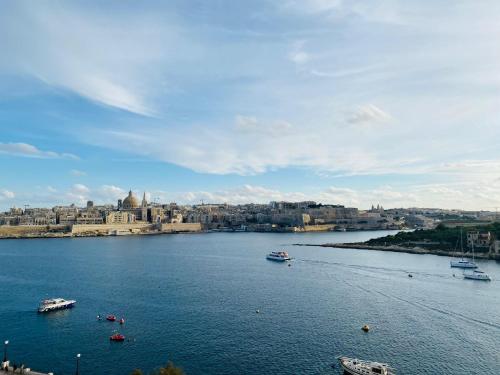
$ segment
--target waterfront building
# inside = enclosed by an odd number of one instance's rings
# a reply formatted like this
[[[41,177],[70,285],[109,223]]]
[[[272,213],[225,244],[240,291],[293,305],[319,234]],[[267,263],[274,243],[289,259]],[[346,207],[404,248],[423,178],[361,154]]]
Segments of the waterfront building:
[[[88,211],[84,212],[81,212],[79,216],[76,219],[76,224],[102,224],[104,223],[104,219],[100,212],[96,211]]]
[[[467,246],[471,249],[473,245],[475,249],[485,249],[490,247],[492,243],[492,237],[490,232],[468,231],[466,236],[467,240]]]
[[[125,211],[112,211],[107,214],[105,220],[107,225],[108,224],[124,224],[135,223],[136,221],[135,215],[129,212]]]

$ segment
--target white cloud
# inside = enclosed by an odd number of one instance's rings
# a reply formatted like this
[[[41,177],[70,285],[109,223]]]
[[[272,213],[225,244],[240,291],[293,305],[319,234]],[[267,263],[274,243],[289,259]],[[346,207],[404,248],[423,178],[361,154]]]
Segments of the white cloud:
[[[303,39],[294,43],[292,50],[289,54],[289,59],[293,62],[298,65],[302,65],[308,63],[311,59],[311,58],[310,54],[305,51],[304,47],[306,43]]]
[[[125,198],[127,194],[125,190],[117,186],[113,185],[103,185],[94,192],[94,194],[98,200],[104,203],[115,203],[119,199]]]
[[[79,170],[77,169],[73,169],[69,171],[71,172],[70,173],[74,176],[81,177],[81,176],[85,176],[88,174],[84,171]]]
[[[307,63],[310,59],[310,57],[308,53],[304,51],[295,51],[290,54],[290,59],[297,64],[303,64]]]
[[[15,198],[15,193],[9,190],[5,189],[4,189],[0,191],[0,199],[11,199]]]
[[[31,76],[51,86],[73,92],[97,103],[142,115],[149,116],[156,115],[149,100],[151,91],[145,84],[151,80],[154,75],[148,73],[152,61],[157,61],[160,55],[167,49],[166,44],[174,37],[174,28],[165,29],[168,23],[154,25],[146,19],[138,20],[132,13],[122,12],[120,17],[108,16],[102,11],[76,5],[60,7],[44,1],[35,3],[20,1],[8,5],[0,19],[0,41],[2,45],[3,60],[0,65],[8,70]],[[29,24],[30,28],[22,27],[23,24]],[[21,39],[24,43],[17,43]]]
[[[78,159],[78,156],[68,153],[59,153],[52,151],[45,151],[41,150],[34,146],[26,143],[0,143],[0,153],[18,156],[37,158],[55,158],[74,159]]]
[[[277,136],[282,136],[286,133],[291,130],[292,126],[291,124],[285,121],[278,121],[264,122],[260,121],[255,117],[253,117],[238,115],[235,121],[235,128],[239,131],[250,133],[264,133],[273,134]]]
[[[72,188],[72,191],[79,194],[86,194],[90,192],[90,189],[86,186],[82,184],[74,184]]]
[[[316,14],[314,13],[328,12],[340,9],[344,1],[342,0],[288,0],[283,3],[285,8],[288,8],[297,11],[311,13]]]
[[[389,114],[378,107],[372,104],[367,105],[359,106],[352,114],[347,120],[349,123],[356,124],[367,124],[387,122],[393,118]]]

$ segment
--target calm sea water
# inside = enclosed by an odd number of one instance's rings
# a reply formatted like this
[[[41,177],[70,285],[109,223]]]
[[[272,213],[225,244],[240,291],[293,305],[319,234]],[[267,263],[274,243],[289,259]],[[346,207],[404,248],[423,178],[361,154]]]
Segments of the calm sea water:
[[[0,340],[10,339],[9,357],[18,363],[23,361],[35,369],[74,375],[76,353],[81,353],[81,374],[127,375],[136,366],[148,371],[170,359],[190,374],[338,374],[330,366],[340,354],[388,362],[402,374],[500,374],[500,264],[481,260],[479,265],[493,277],[490,283],[462,280],[460,271],[449,269],[449,259],[445,257],[311,247],[297,247],[290,244],[358,241],[385,234],[381,232],[278,234],[238,233],[102,238],[11,240],[0,240]],[[77,299],[75,309],[44,315],[35,313],[39,300],[53,296]],[[265,260],[266,252],[285,247],[295,259],[291,267]],[[111,314],[126,318],[125,326],[96,320],[96,314]],[[109,343],[109,335],[117,328],[131,340],[123,343]],[[366,323],[372,327],[370,334],[363,333],[359,328]]]

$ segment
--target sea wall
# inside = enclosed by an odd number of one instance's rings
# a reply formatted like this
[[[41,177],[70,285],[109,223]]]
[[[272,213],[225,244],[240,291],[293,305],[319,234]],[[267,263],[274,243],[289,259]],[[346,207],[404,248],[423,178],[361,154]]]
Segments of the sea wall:
[[[320,224],[316,225],[308,225],[303,227],[303,231],[306,232],[325,231],[330,231],[334,229],[336,225],[334,224]]]
[[[132,223],[130,224],[76,224],[72,226],[72,235],[76,236],[96,234],[106,235],[111,234],[127,234],[138,233],[153,230],[155,226],[149,223]]]
[[[200,223],[167,223],[165,224],[161,224],[161,232],[171,233],[186,232],[200,232],[202,231],[202,227]]]
[[[65,225],[20,225],[16,226],[2,225],[0,227],[0,238],[9,238],[32,237],[56,237],[61,236],[70,232],[70,227]]]

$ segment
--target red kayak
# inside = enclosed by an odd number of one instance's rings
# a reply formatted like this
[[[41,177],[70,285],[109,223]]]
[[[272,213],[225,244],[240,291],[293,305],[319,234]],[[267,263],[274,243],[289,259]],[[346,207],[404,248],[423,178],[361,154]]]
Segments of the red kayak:
[[[118,334],[115,334],[111,336],[110,335],[110,340],[113,341],[123,341],[125,340],[125,336],[121,334],[117,333]]]
[[[109,321],[113,321],[112,322],[116,321],[116,317],[113,315],[109,315],[105,318]]]

